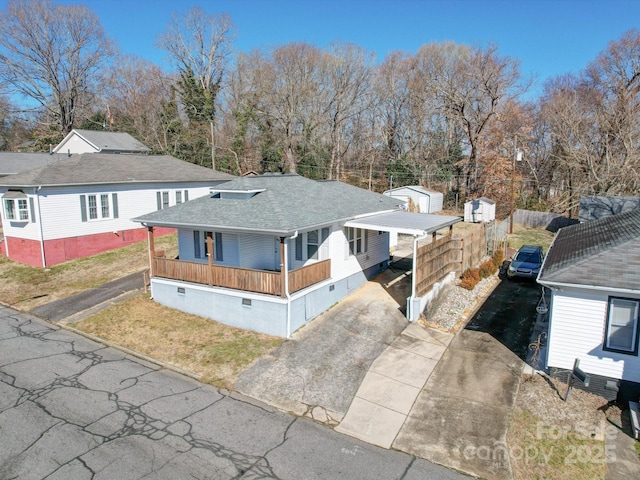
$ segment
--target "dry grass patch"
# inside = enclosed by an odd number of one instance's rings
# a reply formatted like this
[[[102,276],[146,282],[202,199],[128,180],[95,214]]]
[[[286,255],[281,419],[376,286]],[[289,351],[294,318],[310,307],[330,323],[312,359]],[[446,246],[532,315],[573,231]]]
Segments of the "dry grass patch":
[[[514,225],[514,233],[508,236],[508,242],[510,247],[516,250],[523,245],[541,245],[546,253],[555,235],[556,234],[543,228],[526,227],[518,225]]]
[[[148,242],[142,242],[86,258],[74,260],[45,269],[33,267],[12,261],[0,255],[0,301],[20,309],[27,311],[43,304],[93,288],[105,283],[148,268]],[[167,257],[171,258],[177,255],[177,234],[155,238],[156,249],[165,250]]]
[[[605,448],[604,436],[605,432],[623,435],[616,428],[607,422],[605,413],[600,409],[608,403],[600,397],[574,388],[569,402],[565,403],[558,392],[564,396],[567,386],[555,379],[543,378],[539,374],[522,380],[510,424],[507,438],[514,480],[591,480],[606,479],[606,462],[612,458]]]
[[[224,388],[231,389],[238,373],[259,357],[281,344],[283,339],[250,331],[227,326],[214,321],[165,307],[151,300],[148,295],[141,295],[111,307],[74,325],[74,327],[201,376],[200,380]]]

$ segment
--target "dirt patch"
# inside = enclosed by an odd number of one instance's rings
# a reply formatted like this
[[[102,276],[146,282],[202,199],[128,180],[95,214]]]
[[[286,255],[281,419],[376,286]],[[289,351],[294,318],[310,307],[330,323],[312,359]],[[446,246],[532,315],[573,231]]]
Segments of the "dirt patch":
[[[566,392],[566,385],[558,380],[538,374],[531,376],[526,376],[521,383],[514,407],[508,433],[507,442],[514,480],[546,479],[571,480],[582,479],[587,480],[604,479],[606,475],[606,465],[612,458],[605,444],[605,434],[618,433],[616,428],[607,421],[606,409],[607,401],[600,397],[574,388],[568,402],[564,402],[563,398]]]

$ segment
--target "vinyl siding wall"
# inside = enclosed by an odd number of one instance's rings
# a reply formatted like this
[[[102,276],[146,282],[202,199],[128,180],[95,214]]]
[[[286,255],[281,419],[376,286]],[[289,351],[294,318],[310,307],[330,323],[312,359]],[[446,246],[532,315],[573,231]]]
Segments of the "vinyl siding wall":
[[[42,233],[44,240],[58,239],[140,228],[140,224],[131,221],[132,218],[157,210],[156,191],[169,191],[170,206],[175,205],[175,190],[188,190],[190,200],[209,194],[210,183],[195,186],[191,184],[174,184],[170,186],[158,184],[128,186],[114,185],[41,189],[37,196],[33,194],[33,189],[24,190],[27,196],[33,199],[35,212],[35,221],[27,224],[18,224],[14,222],[3,222],[4,236],[40,240],[40,219],[42,223]],[[108,194],[110,201],[110,215],[113,216],[113,193],[117,193],[118,211],[118,218],[101,219],[82,221],[81,196]],[[39,203],[40,216],[37,211]]]
[[[604,294],[584,291],[553,291],[550,319],[547,363],[548,367],[572,369],[576,358],[580,358],[580,366],[585,372],[611,378],[640,382],[640,358],[636,355],[618,353],[602,350],[607,320],[608,295]],[[611,296],[625,296],[611,293]]]
[[[69,140],[62,145],[58,151],[58,153],[65,154],[69,152],[72,154],[93,153],[96,153],[98,150],[92,146],[87,142],[76,135],[73,135]]]

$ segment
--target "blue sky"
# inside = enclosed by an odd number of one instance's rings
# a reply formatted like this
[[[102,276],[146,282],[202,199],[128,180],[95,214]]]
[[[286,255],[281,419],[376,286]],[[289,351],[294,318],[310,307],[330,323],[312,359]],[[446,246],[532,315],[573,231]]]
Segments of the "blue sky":
[[[497,44],[501,54],[519,58],[523,74],[536,76],[537,82],[530,94],[537,95],[544,79],[571,72],[578,73],[614,40],[618,40],[624,32],[632,28],[640,28],[640,1],[633,0],[332,0],[97,0],[74,1],[64,0],[58,3],[85,3],[98,15],[108,35],[115,39],[123,52],[136,54],[165,66],[164,53],[155,48],[155,40],[170,20],[173,12],[181,12],[198,5],[210,13],[228,13],[233,20],[236,35],[235,50],[248,51],[254,48],[274,46],[296,41],[305,41],[323,47],[336,40],[349,41],[376,52],[378,61],[394,50],[415,52],[422,44],[445,41],[475,45]],[[3,8],[7,1],[2,0],[0,4]]]

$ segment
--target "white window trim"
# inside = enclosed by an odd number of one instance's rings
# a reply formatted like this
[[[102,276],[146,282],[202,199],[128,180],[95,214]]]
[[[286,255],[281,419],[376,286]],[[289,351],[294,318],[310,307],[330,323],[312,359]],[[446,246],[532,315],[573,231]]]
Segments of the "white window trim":
[[[347,227],[345,234],[348,246],[348,250],[349,256],[354,256],[361,255],[367,253],[368,247],[367,241],[366,239],[367,231],[364,229],[352,227]]]
[[[115,193],[113,192],[100,192],[98,193],[83,194],[84,198],[86,215],[86,222],[97,222],[116,219],[113,200]],[[92,219],[91,212],[91,199],[95,198],[95,211],[96,217]],[[104,215],[106,209],[108,215]],[[103,203],[106,199],[106,205]]]
[[[639,314],[640,308],[640,300],[627,298],[615,297],[609,297],[607,304],[607,313],[605,329],[605,336],[603,344],[603,350],[608,351],[631,355],[638,355],[638,330],[640,326]],[[611,346],[610,343],[612,324],[613,303],[616,301],[625,302],[633,302],[635,305],[634,320],[632,334],[632,342],[631,349],[629,349],[615,345]]]
[[[10,198],[8,199],[4,199],[4,207],[5,219],[10,220],[16,222],[30,222],[29,202],[27,198]],[[11,205],[11,208],[8,206]]]

